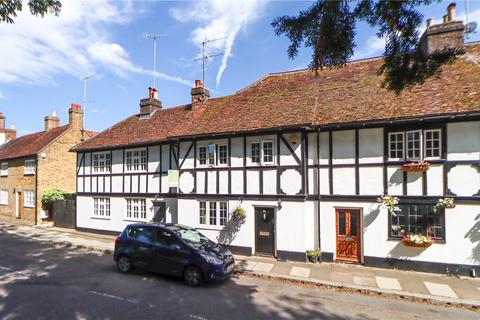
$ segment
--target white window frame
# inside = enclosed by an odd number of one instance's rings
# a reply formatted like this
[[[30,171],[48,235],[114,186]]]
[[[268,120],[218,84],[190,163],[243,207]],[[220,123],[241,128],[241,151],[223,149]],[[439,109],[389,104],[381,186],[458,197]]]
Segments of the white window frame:
[[[276,146],[274,140],[270,140],[266,139],[268,140],[258,140],[252,141],[250,142],[249,157],[249,164],[252,165],[274,165],[275,163],[275,154]],[[252,145],[255,144],[259,144],[260,146],[260,162],[253,162],[253,160],[252,153],[253,149]],[[265,143],[271,143],[272,147],[272,161],[265,161]]]
[[[94,208],[92,216],[95,218],[99,218],[110,219],[110,217],[111,203],[110,198],[104,197],[94,197]]]
[[[207,146],[199,146],[199,153],[198,162],[199,166],[207,166]],[[202,148],[204,151],[203,159],[202,157]]]
[[[0,165],[0,176],[8,176],[8,162],[2,162]]]
[[[252,141],[251,143],[250,141],[249,160],[250,164],[255,165],[261,165],[262,161],[262,142],[260,141]],[[259,153],[258,158],[259,156],[259,161],[253,161],[253,147],[254,143],[256,146],[258,143],[259,147]]]
[[[229,162],[229,149],[227,144],[219,144],[217,145],[218,151],[218,165],[221,166],[227,166]],[[225,147],[226,152],[225,159],[225,163],[221,163],[222,157],[221,158],[222,153],[221,151],[222,147]]]
[[[124,158],[125,166],[125,171],[128,172],[143,172],[147,171],[148,161],[148,156],[146,148],[138,148],[136,149],[129,149],[125,150],[125,160]],[[134,155],[135,152],[138,152],[138,155]],[[138,160],[138,163],[135,163],[135,160]],[[142,160],[143,159],[146,161],[142,162]],[[144,156],[142,156],[142,153],[144,153]],[[136,169],[135,166],[139,166]],[[130,159],[129,158],[132,160],[128,161]],[[130,157],[129,156],[130,153]]]
[[[403,160],[405,157],[405,132],[401,131],[397,131],[399,132],[389,132],[388,135],[388,158],[389,160],[398,161]],[[402,150],[402,157],[391,157],[391,153],[392,149],[391,148],[392,136],[396,136],[397,135],[401,135],[402,147],[401,152]],[[400,150],[395,148],[395,151],[399,151]]]
[[[25,208],[34,208],[35,206],[35,195],[34,191],[30,190],[25,190],[23,193],[23,203]]]
[[[225,166],[229,165],[228,161],[229,153],[229,149],[227,144],[215,144],[211,143],[211,144],[202,145],[198,147],[198,158],[197,162],[198,166],[203,167]],[[220,147],[225,146],[227,152],[226,159],[226,163],[220,163]],[[209,154],[213,154],[213,158],[210,158]],[[204,157],[201,156],[204,151]],[[210,160],[213,160],[213,163],[210,163]],[[209,151],[212,149],[213,153]]]
[[[422,160],[423,152],[423,139],[422,130],[410,130],[405,132],[405,152],[404,156],[406,160],[411,161],[418,161]],[[409,157],[408,152],[409,154],[409,148],[408,144],[409,142],[408,137],[409,133],[419,133],[419,147],[418,154],[419,152],[419,157]]]
[[[110,152],[97,152],[92,154],[92,172],[95,173],[110,173],[111,171],[111,167],[112,161]],[[103,158],[100,157],[103,156]]]
[[[144,198],[126,198],[125,205],[125,218],[123,219],[130,221],[139,221],[143,222],[147,221],[147,216],[146,199]],[[136,213],[137,213],[138,217],[135,217]]]
[[[228,224],[230,217],[228,206],[228,201],[204,200],[198,202],[198,219],[198,226],[206,228],[221,228],[219,229],[225,228]],[[211,222],[212,214],[211,216],[212,210],[212,204],[215,204],[215,222],[213,225]],[[221,219],[221,210],[226,210],[226,220]],[[201,222],[202,215],[205,223]],[[226,223],[221,224],[222,220]]]
[[[423,145],[424,143],[423,150],[424,154],[423,155],[424,159],[431,159],[429,160],[437,159],[441,159],[442,155],[442,130],[440,129],[427,129],[429,130],[424,130],[423,133],[424,137],[423,138]],[[428,157],[426,156],[427,150],[427,133],[430,132],[438,132],[439,138],[439,146],[438,150],[439,154],[438,156]]]
[[[35,174],[35,170],[36,162],[34,159],[28,159],[30,160],[25,160],[24,165],[24,175],[33,175]]]
[[[9,197],[9,191],[5,189],[1,189],[3,190],[0,190],[0,205],[8,205],[9,203],[8,199]]]

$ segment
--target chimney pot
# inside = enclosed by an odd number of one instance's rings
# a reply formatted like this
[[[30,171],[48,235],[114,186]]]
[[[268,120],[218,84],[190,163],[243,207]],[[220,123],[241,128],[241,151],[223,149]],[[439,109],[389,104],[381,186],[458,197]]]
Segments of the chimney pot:
[[[5,128],[6,117],[3,115],[4,114],[0,112],[0,128],[3,128],[1,129]]]
[[[54,128],[56,128],[60,126],[60,120],[58,116],[57,117],[55,113],[51,114],[53,115],[49,115],[44,118],[44,127],[45,131],[48,131]]]
[[[156,88],[150,87],[147,89],[149,90],[149,94],[148,98],[142,99],[140,101],[140,115],[149,115],[153,113],[154,111],[162,109],[162,103],[158,98],[158,91]]]
[[[448,17],[448,22],[454,21],[456,18],[456,3],[452,3],[447,6]]]
[[[203,104],[207,101],[210,96],[210,93],[208,89],[204,88],[204,86],[201,80],[195,80],[195,87],[191,89],[191,93],[192,101],[190,109],[201,106]]]
[[[16,127],[14,123],[12,123],[11,126],[11,130],[16,130]]]

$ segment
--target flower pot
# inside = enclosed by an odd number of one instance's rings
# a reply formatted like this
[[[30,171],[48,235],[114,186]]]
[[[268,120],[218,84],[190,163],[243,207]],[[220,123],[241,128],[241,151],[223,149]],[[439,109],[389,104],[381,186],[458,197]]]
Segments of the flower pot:
[[[312,263],[318,263],[319,261],[319,256],[306,256],[308,257],[308,261]]]
[[[431,246],[433,242],[423,243],[419,244],[405,239],[402,240],[403,245],[408,247],[423,248],[427,248]]]

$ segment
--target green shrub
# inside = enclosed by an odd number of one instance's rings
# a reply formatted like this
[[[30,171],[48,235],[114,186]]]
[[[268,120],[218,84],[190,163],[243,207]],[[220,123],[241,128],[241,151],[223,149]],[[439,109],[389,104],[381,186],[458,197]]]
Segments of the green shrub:
[[[42,196],[42,203],[48,205],[53,203],[54,201],[68,199],[75,199],[75,193],[67,192],[57,188],[51,188],[46,190]]]

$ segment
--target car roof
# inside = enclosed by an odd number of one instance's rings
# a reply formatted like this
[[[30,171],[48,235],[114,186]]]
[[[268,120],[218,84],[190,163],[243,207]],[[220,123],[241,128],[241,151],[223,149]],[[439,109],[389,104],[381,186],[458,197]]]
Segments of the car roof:
[[[130,224],[126,227],[128,228],[135,227],[158,227],[165,228],[169,229],[169,227],[176,227],[182,229],[194,229],[192,228],[184,225],[172,223],[164,223],[150,222],[146,222],[144,223],[136,223]]]

